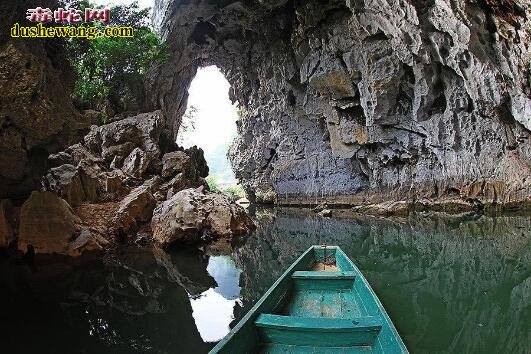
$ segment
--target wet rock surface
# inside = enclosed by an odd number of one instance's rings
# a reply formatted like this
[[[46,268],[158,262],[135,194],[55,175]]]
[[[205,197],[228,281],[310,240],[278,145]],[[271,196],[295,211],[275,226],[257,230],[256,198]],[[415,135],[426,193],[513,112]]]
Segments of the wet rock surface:
[[[288,2],[284,1],[212,2],[191,3],[167,0],[156,2],[154,18],[171,47],[173,57],[152,76],[152,102],[161,102],[166,113],[174,118],[168,122],[177,132],[186,104],[186,91],[201,57],[201,65],[216,64],[223,70],[232,86],[231,97],[240,103],[242,115],[237,123],[239,135],[231,150],[231,160],[236,173],[251,196],[260,201],[290,204],[316,204],[320,203],[358,205],[425,200],[423,204],[461,200],[471,208],[493,205],[510,207],[514,204],[528,203],[531,195],[530,174],[531,149],[529,124],[531,104],[529,74],[529,39],[531,35],[531,10],[525,2],[517,0],[499,3],[486,1],[384,2],[320,1]]]
[[[148,222],[151,218],[156,204],[156,201],[152,193],[149,185],[145,184],[134,189],[120,202],[115,219],[117,224],[125,231],[128,233],[137,229],[139,224]]]

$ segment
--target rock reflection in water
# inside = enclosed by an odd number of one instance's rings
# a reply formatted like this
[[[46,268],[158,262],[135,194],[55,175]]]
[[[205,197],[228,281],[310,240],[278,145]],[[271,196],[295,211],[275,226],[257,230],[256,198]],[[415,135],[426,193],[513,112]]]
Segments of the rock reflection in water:
[[[36,257],[34,268],[19,261],[0,256],[0,302],[3,306],[0,318],[0,353],[57,353],[72,352],[97,353],[205,353],[233,326],[297,257],[312,244],[337,244],[356,262],[372,285],[411,351],[417,353],[530,353],[531,298],[531,217],[527,216],[412,216],[405,218],[323,218],[286,209],[258,211],[256,215],[258,228],[243,245],[226,256],[209,256],[200,251],[191,249],[168,252],[157,249],[121,248],[111,255],[97,257],[89,262],[72,264],[65,258],[52,259]]]
[[[214,280],[206,271],[208,257],[198,251],[188,250],[169,254],[157,249],[131,247],[122,249],[112,255],[100,256],[88,263],[70,265],[66,258],[37,258],[35,267],[31,270],[21,262],[0,259],[0,300],[5,306],[0,317],[0,331],[2,340],[0,352],[11,353],[71,353],[162,353],[185,352],[206,353],[212,345],[205,343],[194,325],[189,294],[198,295],[215,286]]]
[[[411,351],[418,353],[531,353],[531,246],[531,220],[530,216],[433,216],[421,215],[392,219],[371,217],[345,218],[322,218],[285,209],[276,213],[266,210],[257,213],[259,229],[235,254],[235,259],[242,272],[241,285],[245,308],[238,314],[239,318],[293,261],[303,251],[313,244],[337,244],[356,262],[373,287]]]
[[[239,280],[241,271],[236,266],[233,260],[228,256],[211,256],[207,268],[208,273],[216,280],[217,287],[208,289],[197,297],[190,296],[191,304],[196,325],[202,339],[206,342],[216,342],[223,338],[230,330],[229,324],[234,320],[234,306],[241,303],[239,298],[240,294]]]

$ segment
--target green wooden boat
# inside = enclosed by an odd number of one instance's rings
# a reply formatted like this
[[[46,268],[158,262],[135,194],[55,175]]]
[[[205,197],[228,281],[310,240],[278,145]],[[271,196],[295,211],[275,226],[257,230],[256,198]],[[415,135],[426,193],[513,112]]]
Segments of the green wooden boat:
[[[397,353],[409,353],[379,300],[360,271],[338,246],[312,246],[296,260],[231,331],[228,335],[213,348],[210,353]]]

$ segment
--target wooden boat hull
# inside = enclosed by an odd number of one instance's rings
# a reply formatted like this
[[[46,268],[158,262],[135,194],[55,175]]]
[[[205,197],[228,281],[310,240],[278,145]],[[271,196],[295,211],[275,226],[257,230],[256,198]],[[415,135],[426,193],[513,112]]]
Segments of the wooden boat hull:
[[[361,352],[374,353],[407,353],[407,350],[385,310],[361,272],[338,246],[312,246],[295,261],[230,332],[227,336],[214,347],[210,353],[253,353],[257,352],[274,353],[355,353]],[[336,266],[321,272],[315,270],[316,263],[326,268],[326,263],[333,259]]]

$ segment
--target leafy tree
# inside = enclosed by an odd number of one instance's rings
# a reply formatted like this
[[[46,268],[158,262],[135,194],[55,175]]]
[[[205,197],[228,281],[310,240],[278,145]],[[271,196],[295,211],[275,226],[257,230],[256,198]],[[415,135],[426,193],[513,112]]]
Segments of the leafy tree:
[[[232,202],[247,196],[243,188],[240,184],[236,185],[232,185],[222,189],[219,185],[218,176],[214,175],[209,175],[206,179],[210,192],[219,192],[225,194]]]
[[[130,110],[138,110],[144,103],[144,96],[143,81],[146,74],[151,67],[166,60],[168,56],[168,49],[149,25],[149,9],[139,9],[138,4],[135,2],[127,5],[118,5],[110,8],[110,19],[109,26],[131,26],[135,29],[133,38],[118,38],[102,37],[91,40],[79,38],[70,40],[69,47],[70,58],[77,74],[77,78],[74,94],[79,103],[87,108],[94,108],[111,111],[111,115]],[[98,7],[87,1],[78,1],[73,7],[80,9]],[[105,25],[97,21],[90,24],[101,27]]]

